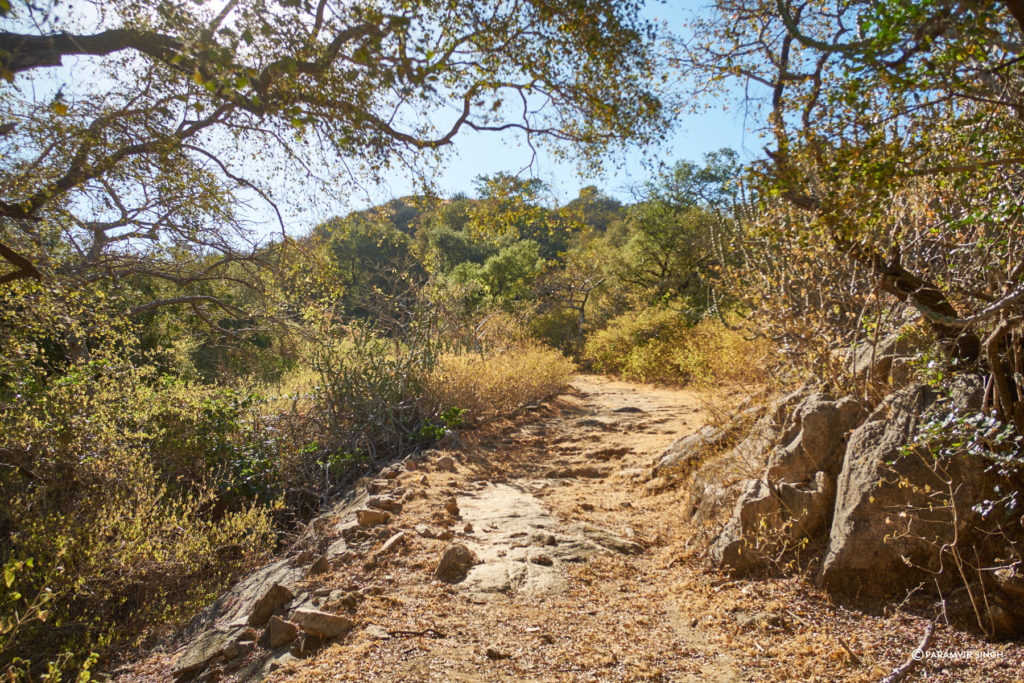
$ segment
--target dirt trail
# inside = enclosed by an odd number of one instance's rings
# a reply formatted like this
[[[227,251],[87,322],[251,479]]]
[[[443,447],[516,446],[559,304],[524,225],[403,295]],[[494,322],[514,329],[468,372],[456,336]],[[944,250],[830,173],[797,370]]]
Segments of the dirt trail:
[[[194,680],[207,682],[256,680],[323,681],[877,681],[903,660],[918,641],[925,620],[894,608],[874,615],[842,609],[812,585],[813,570],[765,580],[739,581],[708,569],[702,558],[707,541],[685,525],[686,486],[650,491],[650,467],[671,442],[703,425],[702,400],[695,392],[656,388],[585,375],[574,378],[570,390],[515,421],[467,433],[461,441],[394,468],[359,492],[320,522],[328,530],[320,545],[328,571],[314,574],[309,567],[317,552],[282,560],[274,566],[301,577],[290,585],[295,597],[278,612],[284,617],[300,606],[349,616],[355,624],[350,633],[298,658],[289,653],[300,641],[271,650],[249,644],[246,654],[211,664]],[[936,633],[933,648],[987,651],[988,659],[929,662],[919,672],[932,681],[1019,681],[1020,646],[989,644],[946,628]],[[166,680],[185,658],[181,651],[158,653],[123,670],[123,681]],[[448,584],[433,576],[440,557],[452,543],[472,549],[477,560],[463,579]],[[391,509],[381,524],[358,525],[356,508],[367,505]]]
[[[424,495],[407,504],[397,521],[405,528],[426,524],[430,533],[442,528],[447,517],[439,511],[452,493],[460,506],[455,539],[474,550],[482,563],[472,568],[464,582],[448,585],[435,580],[430,573],[447,542],[417,535],[374,576],[380,594],[364,599],[357,617],[371,626],[311,660],[286,664],[276,675],[292,680],[350,679],[361,680],[514,681],[585,680],[741,680],[729,657],[697,635],[684,597],[667,595],[671,559],[659,551],[672,515],[648,496],[644,484],[653,461],[672,441],[702,424],[699,396],[691,392],[636,385],[595,376],[577,376],[569,392],[548,405],[542,415],[515,428],[448,452],[458,464],[456,472],[415,472],[401,477],[424,487]],[[351,583],[365,583],[366,577],[352,576]],[[435,630],[410,638],[404,632],[420,632]],[[384,632],[404,634],[386,638]]]

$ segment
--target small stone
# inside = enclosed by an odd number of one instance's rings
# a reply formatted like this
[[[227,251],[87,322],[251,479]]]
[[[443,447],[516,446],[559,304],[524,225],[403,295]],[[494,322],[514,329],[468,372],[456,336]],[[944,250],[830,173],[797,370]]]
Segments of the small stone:
[[[369,528],[387,523],[392,518],[389,513],[379,510],[364,508],[356,511],[357,522],[360,528]]]
[[[446,548],[434,571],[434,576],[440,580],[449,583],[456,583],[464,579],[468,571],[477,561],[476,555],[463,544],[452,544]]]
[[[451,540],[455,537],[455,533],[450,529],[443,529],[436,537],[438,540],[447,541]]]
[[[415,526],[415,530],[418,535],[422,537],[432,539],[437,537],[436,533],[430,527],[425,524],[418,524]]]
[[[428,475],[422,475],[418,481],[419,484],[423,486],[428,486],[429,484],[429,480],[427,476]]]
[[[293,641],[299,634],[299,628],[296,624],[274,616],[268,622],[266,630],[262,639],[270,649],[275,649]]]
[[[400,473],[399,469],[393,466],[382,469],[380,475],[383,479],[388,480],[392,480],[398,477]]]
[[[309,609],[302,609],[294,611],[292,619],[305,633],[323,638],[333,638],[348,632],[353,626],[353,622],[345,616]]]
[[[494,661],[503,660],[511,658],[511,655],[502,652],[492,647],[488,647],[485,653],[488,659]]]
[[[474,529],[474,528],[472,524],[467,522],[464,526],[463,531],[468,534],[473,533]]]
[[[249,616],[248,623],[251,626],[262,626],[276,612],[287,604],[295,597],[291,590],[279,584],[274,584],[254,606]]]
[[[434,467],[437,471],[456,472],[456,465],[454,459],[450,456],[444,456],[434,461]]]
[[[296,556],[296,564],[305,564],[311,561],[314,557],[313,551],[309,550],[304,550]]]
[[[419,469],[419,464],[415,459],[409,458],[403,462],[404,467],[406,471],[415,471]]]
[[[452,497],[445,502],[444,507],[445,511],[452,516],[457,517],[460,515],[460,510],[456,498]]]

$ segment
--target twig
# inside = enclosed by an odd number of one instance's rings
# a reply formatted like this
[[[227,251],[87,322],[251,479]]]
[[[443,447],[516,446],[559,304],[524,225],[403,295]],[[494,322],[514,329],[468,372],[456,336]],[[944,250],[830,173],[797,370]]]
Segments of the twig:
[[[842,638],[836,638],[841,646],[846,652],[850,658],[850,662],[852,666],[861,666],[861,661],[859,658]]]
[[[434,628],[427,628],[419,631],[409,630],[402,630],[388,631],[388,635],[392,637],[413,637],[424,636],[430,634],[435,638],[445,638],[446,634]]]
[[[933,620],[928,626],[924,635],[918,645],[907,658],[904,663],[895,669],[885,678],[880,681],[880,683],[896,683],[904,679],[923,659],[924,655],[930,644],[937,622]]]

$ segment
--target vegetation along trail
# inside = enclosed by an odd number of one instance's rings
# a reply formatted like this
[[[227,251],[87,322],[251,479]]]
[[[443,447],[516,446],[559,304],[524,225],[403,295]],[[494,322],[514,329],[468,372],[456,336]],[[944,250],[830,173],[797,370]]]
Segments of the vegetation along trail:
[[[491,425],[387,469],[312,526],[329,529],[316,541],[331,560],[329,570],[305,551],[272,567],[290,567],[290,600],[277,613],[300,622],[302,608],[346,616],[343,636],[307,645],[290,632],[273,646],[264,637],[242,657],[219,657],[199,640],[121,670],[121,680],[166,680],[170,671],[180,679],[221,680],[539,681],[612,680],[878,680],[901,662],[920,633],[921,620],[900,612],[875,617],[834,607],[801,578],[739,581],[706,568],[692,529],[680,523],[688,492],[651,475],[651,464],[679,436],[691,433],[707,421],[707,397],[694,391],[635,384],[594,375],[576,375],[565,393],[528,409],[517,421]],[[269,579],[256,592],[233,603],[223,600],[202,615],[228,635],[263,598]],[[1006,657],[939,671],[936,680],[1012,680],[1013,661]],[[939,631],[936,648],[992,648],[962,633]],[[390,510],[376,519],[365,511]]]

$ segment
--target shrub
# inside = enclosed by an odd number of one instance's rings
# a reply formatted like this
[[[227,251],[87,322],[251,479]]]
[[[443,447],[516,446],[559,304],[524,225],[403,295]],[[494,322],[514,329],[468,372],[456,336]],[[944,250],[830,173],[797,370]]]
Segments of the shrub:
[[[89,335],[89,352],[71,360],[37,340],[61,337],[44,326],[6,329],[18,351],[5,356],[0,379],[0,497],[6,502],[0,513],[0,564],[5,568],[3,601],[0,605],[0,677],[35,676],[50,664],[64,670],[83,669],[100,654],[135,644],[154,630],[184,617],[233,578],[265,557],[274,544],[269,507],[245,502],[223,507],[224,493],[232,487],[231,474],[252,437],[247,414],[255,399],[231,392],[161,378],[141,354],[129,326],[102,317],[103,305],[94,303],[89,328],[74,331],[79,340]]]
[[[725,383],[758,383],[765,380],[765,365],[762,361],[769,351],[768,344],[762,340],[752,340],[716,319],[706,318],[694,325],[689,324],[683,316],[669,308],[653,307],[625,314],[613,319],[606,328],[593,334],[585,344],[584,357],[597,371],[615,373],[632,380],[710,386]]]
[[[563,389],[575,368],[572,362],[558,352],[535,343],[524,342],[519,345],[481,353],[444,354],[440,357],[436,366],[428,376],[425,388],[425,400],[434,412],[454,407],[466,410],[463,419],[470,424],[479,424],[499,416],[513,414],[529,403],[549,397]]]

